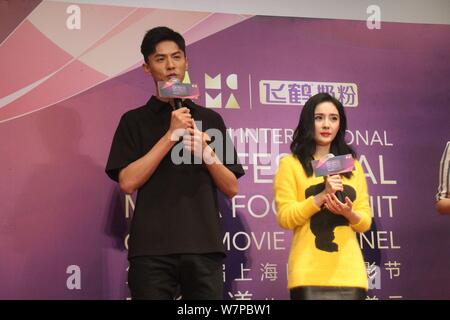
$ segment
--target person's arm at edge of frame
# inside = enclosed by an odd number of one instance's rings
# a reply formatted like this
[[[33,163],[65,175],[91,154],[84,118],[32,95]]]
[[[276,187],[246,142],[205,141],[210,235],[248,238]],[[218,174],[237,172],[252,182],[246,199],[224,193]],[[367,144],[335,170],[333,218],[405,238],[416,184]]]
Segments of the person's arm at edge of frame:
[[[450,198],[443,198],[445,199],[440,199],[436,204],[436,208],[439,213],[443,215],[450,215]]]
[[[446,178],[443,173],[445,168],[450,168],[450,141],[448,141],[445,148],[440,161],[439,168],[439,181],[438,192],[436,196],[436,209],[439,214],[443,215],[450,214],[450,205],[449,188],[450,172],[447,172]]]

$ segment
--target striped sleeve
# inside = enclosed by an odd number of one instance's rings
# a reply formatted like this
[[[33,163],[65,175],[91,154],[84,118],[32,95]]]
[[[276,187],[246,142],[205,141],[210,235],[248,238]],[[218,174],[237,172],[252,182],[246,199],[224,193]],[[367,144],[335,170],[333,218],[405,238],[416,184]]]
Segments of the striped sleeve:
[[[439,177],[439,181],[438,192],[436,195],[436,201],[447,198],[450,198],[450,144],[450,140],[446,146],[440,162]]]

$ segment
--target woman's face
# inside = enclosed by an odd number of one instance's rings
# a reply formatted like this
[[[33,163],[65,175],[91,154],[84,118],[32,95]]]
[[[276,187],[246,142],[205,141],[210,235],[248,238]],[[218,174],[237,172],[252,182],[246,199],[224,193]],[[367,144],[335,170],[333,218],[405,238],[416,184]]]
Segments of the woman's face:
[[[340,120],[339,113],[335,105],[331,102],[326,101],[321,103],[316,106],[314,114],[315,128],[315,141],[317,145],[324,146],[329,146],[336,136],[339,129],[340,124]]]

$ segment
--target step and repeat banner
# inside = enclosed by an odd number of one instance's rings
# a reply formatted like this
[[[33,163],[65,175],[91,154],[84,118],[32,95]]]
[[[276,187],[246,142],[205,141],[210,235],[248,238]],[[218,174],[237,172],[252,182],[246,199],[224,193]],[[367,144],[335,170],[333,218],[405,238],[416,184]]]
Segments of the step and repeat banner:
[[[450,25],[381,22],[380,28],[368,28],[366,21],[258,16],[101,5],[34,1],[15,13],[0,31],[0,178],[0,299],[127,299],[127,252],[128,230],[135,205],[134,196],[125,196],[104,172],[112,137],[122,113],[144,104],[155,90],[153,80],[142,72],[142,58],[139,49],[143,34],[152,27],[166,25],[182,33],[186,40],[189,63],[188,78],[200,87],[201,95],[197,103],[220,112],[247,174],[239,180],[239,193],[231,200],[219,196],[223,241],[228,255],[223,266],[224,299],[288,299],[287,280],[287,261],[292,231],[282,229],[276,224],[272,182],[280,156],[287,154],[302,107],[308,98],[318,92],[329,92],[344,104],[348,119],[347,140],[356,150],[366,175],[373,215],[371,231],[356,235],[365,257],[369,284],[367,299],[450,299],[450,219],[438,215],[435,206],[440,158],[450,134]]]

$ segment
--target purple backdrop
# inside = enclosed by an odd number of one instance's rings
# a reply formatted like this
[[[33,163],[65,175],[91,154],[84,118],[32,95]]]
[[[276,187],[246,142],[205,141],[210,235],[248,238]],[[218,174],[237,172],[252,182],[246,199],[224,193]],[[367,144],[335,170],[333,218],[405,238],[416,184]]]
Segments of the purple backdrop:
[[[368,298],[393,299],[449,299],[450,270],[450,220],[437,215],[434,206],[439,160],[446,142],[450,137],[450,92],[448,88],[450,77],[450,26],[395,23],[382,23],[381,30],[367,30],[365,22],[256,16],[188,46],[189,74],[192,81],[200,85],[201,91],[213,97],[222,94],[222,108],[217,109],[231,130],[271,128],[269,138],[278,133],[281,143],[270,145],[268,150],[277,153],[289,151],[289,133],[297,124],[301,106],[261,104],[259,81],[264,80],[352,83],[357,85],[358,106],[346,108],[349,121],[349,138],[356,149],[366,171],[373,174],[367,178],[375,215],[372,228],[361,240],[366,262],[379,268],[370,273],[376,280]],[[1,183],[0,188],[0,299],[123,299],[129,295],[126,285],[127,264],[125,242],[129,221],[124,212],[132,207],[103,172],[111,141],[121,113],[144,104],[154,89],[152,81],[138,68],[46,109],[0,124]],[[286,269],[291,234],[277,226],[272,205],[272,174],[265,175],[242,155],[248,171],[239,182],[239,195],[232,201],[220,200],[225,243],[230,249],[224,268],[225,298],[288,299]],[[80,267],[81,288],[68,289],[71,272],[66,268],[73,265]],[[220,90],[205,84],[205,74],[214,77],[221,74]],[[236,98],[239,108],[224,108],[230,93]],[[370,143],[356,142],[357,132],[367,132]],[[241,154],[249,151],[249,143],[237,146]],[[264,143],[260,142],[257,150],[264,154]],[[204,94],[200,100],[203,105],[208,104]]]

